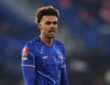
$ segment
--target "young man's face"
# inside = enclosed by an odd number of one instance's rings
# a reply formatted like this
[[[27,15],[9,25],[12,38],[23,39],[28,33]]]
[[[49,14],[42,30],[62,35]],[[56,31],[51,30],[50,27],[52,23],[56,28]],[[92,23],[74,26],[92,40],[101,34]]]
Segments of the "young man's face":
[[[57,18],[56,16],[43,16],[40,23],[39,22],[39,27],[41,31],[41,35],[45,36],[46,38],[51,39],[55,37],[57,29],[57,21],[58,23]]]

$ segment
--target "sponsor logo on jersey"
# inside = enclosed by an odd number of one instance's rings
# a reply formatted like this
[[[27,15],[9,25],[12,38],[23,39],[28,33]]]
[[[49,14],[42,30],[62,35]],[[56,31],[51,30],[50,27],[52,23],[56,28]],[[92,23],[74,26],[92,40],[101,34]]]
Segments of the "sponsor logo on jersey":
[[[44,59],[48,58],[48,56],[43,56],[43,60]]]
[[[22,56],[25,57],[23,56],[28,56],[28,47],[24,47],[23,50]]]

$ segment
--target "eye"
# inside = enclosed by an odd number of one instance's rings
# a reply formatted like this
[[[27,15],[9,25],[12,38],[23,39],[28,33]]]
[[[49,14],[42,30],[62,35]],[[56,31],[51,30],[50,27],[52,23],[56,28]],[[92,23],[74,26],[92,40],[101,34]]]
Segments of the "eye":
[[[55,25],[58,23],[56,21],[52,23]]]
[[[49,25],[52,23],[48,21],[44,24]]]

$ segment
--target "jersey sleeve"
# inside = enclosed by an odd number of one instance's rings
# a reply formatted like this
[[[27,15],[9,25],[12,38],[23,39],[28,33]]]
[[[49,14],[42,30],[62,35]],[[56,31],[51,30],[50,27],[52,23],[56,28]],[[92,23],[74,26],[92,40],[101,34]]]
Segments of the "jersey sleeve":
[[[22,51],[22,57],[21,55],[22,59],[21,64],[23,76],[25,85],[35,85],[36,82],[35,81],[36,78],[35,73],[35,57],[31,47],[29,45],[25,45]]]
[[[61,85],[69,85],[67,75],[66,66],[66,62],[65,53],[65,49],[63,45],[62,46],[62,52],[64,59],[61,71]]]
[[[25,45],[22,51],[21,59],[22,57],[21,66],[24,67],[24,66],[31,67],[35,67],[35,57],[31,47],[29,45]]]
[[[65,50],[64,45],[61,46],[62,50],[63,58],[64,62],[63,60],[63,64],[62,68],[66,67],[66,60],[65,62],[66,59],[65,54]]]

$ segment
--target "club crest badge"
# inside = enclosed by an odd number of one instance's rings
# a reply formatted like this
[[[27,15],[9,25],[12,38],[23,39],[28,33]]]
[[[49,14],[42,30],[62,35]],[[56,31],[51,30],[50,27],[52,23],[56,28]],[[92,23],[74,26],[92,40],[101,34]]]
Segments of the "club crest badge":
[[[62,61],[64,59],[62,54],[59,54],[58,57],[59,60]]]

